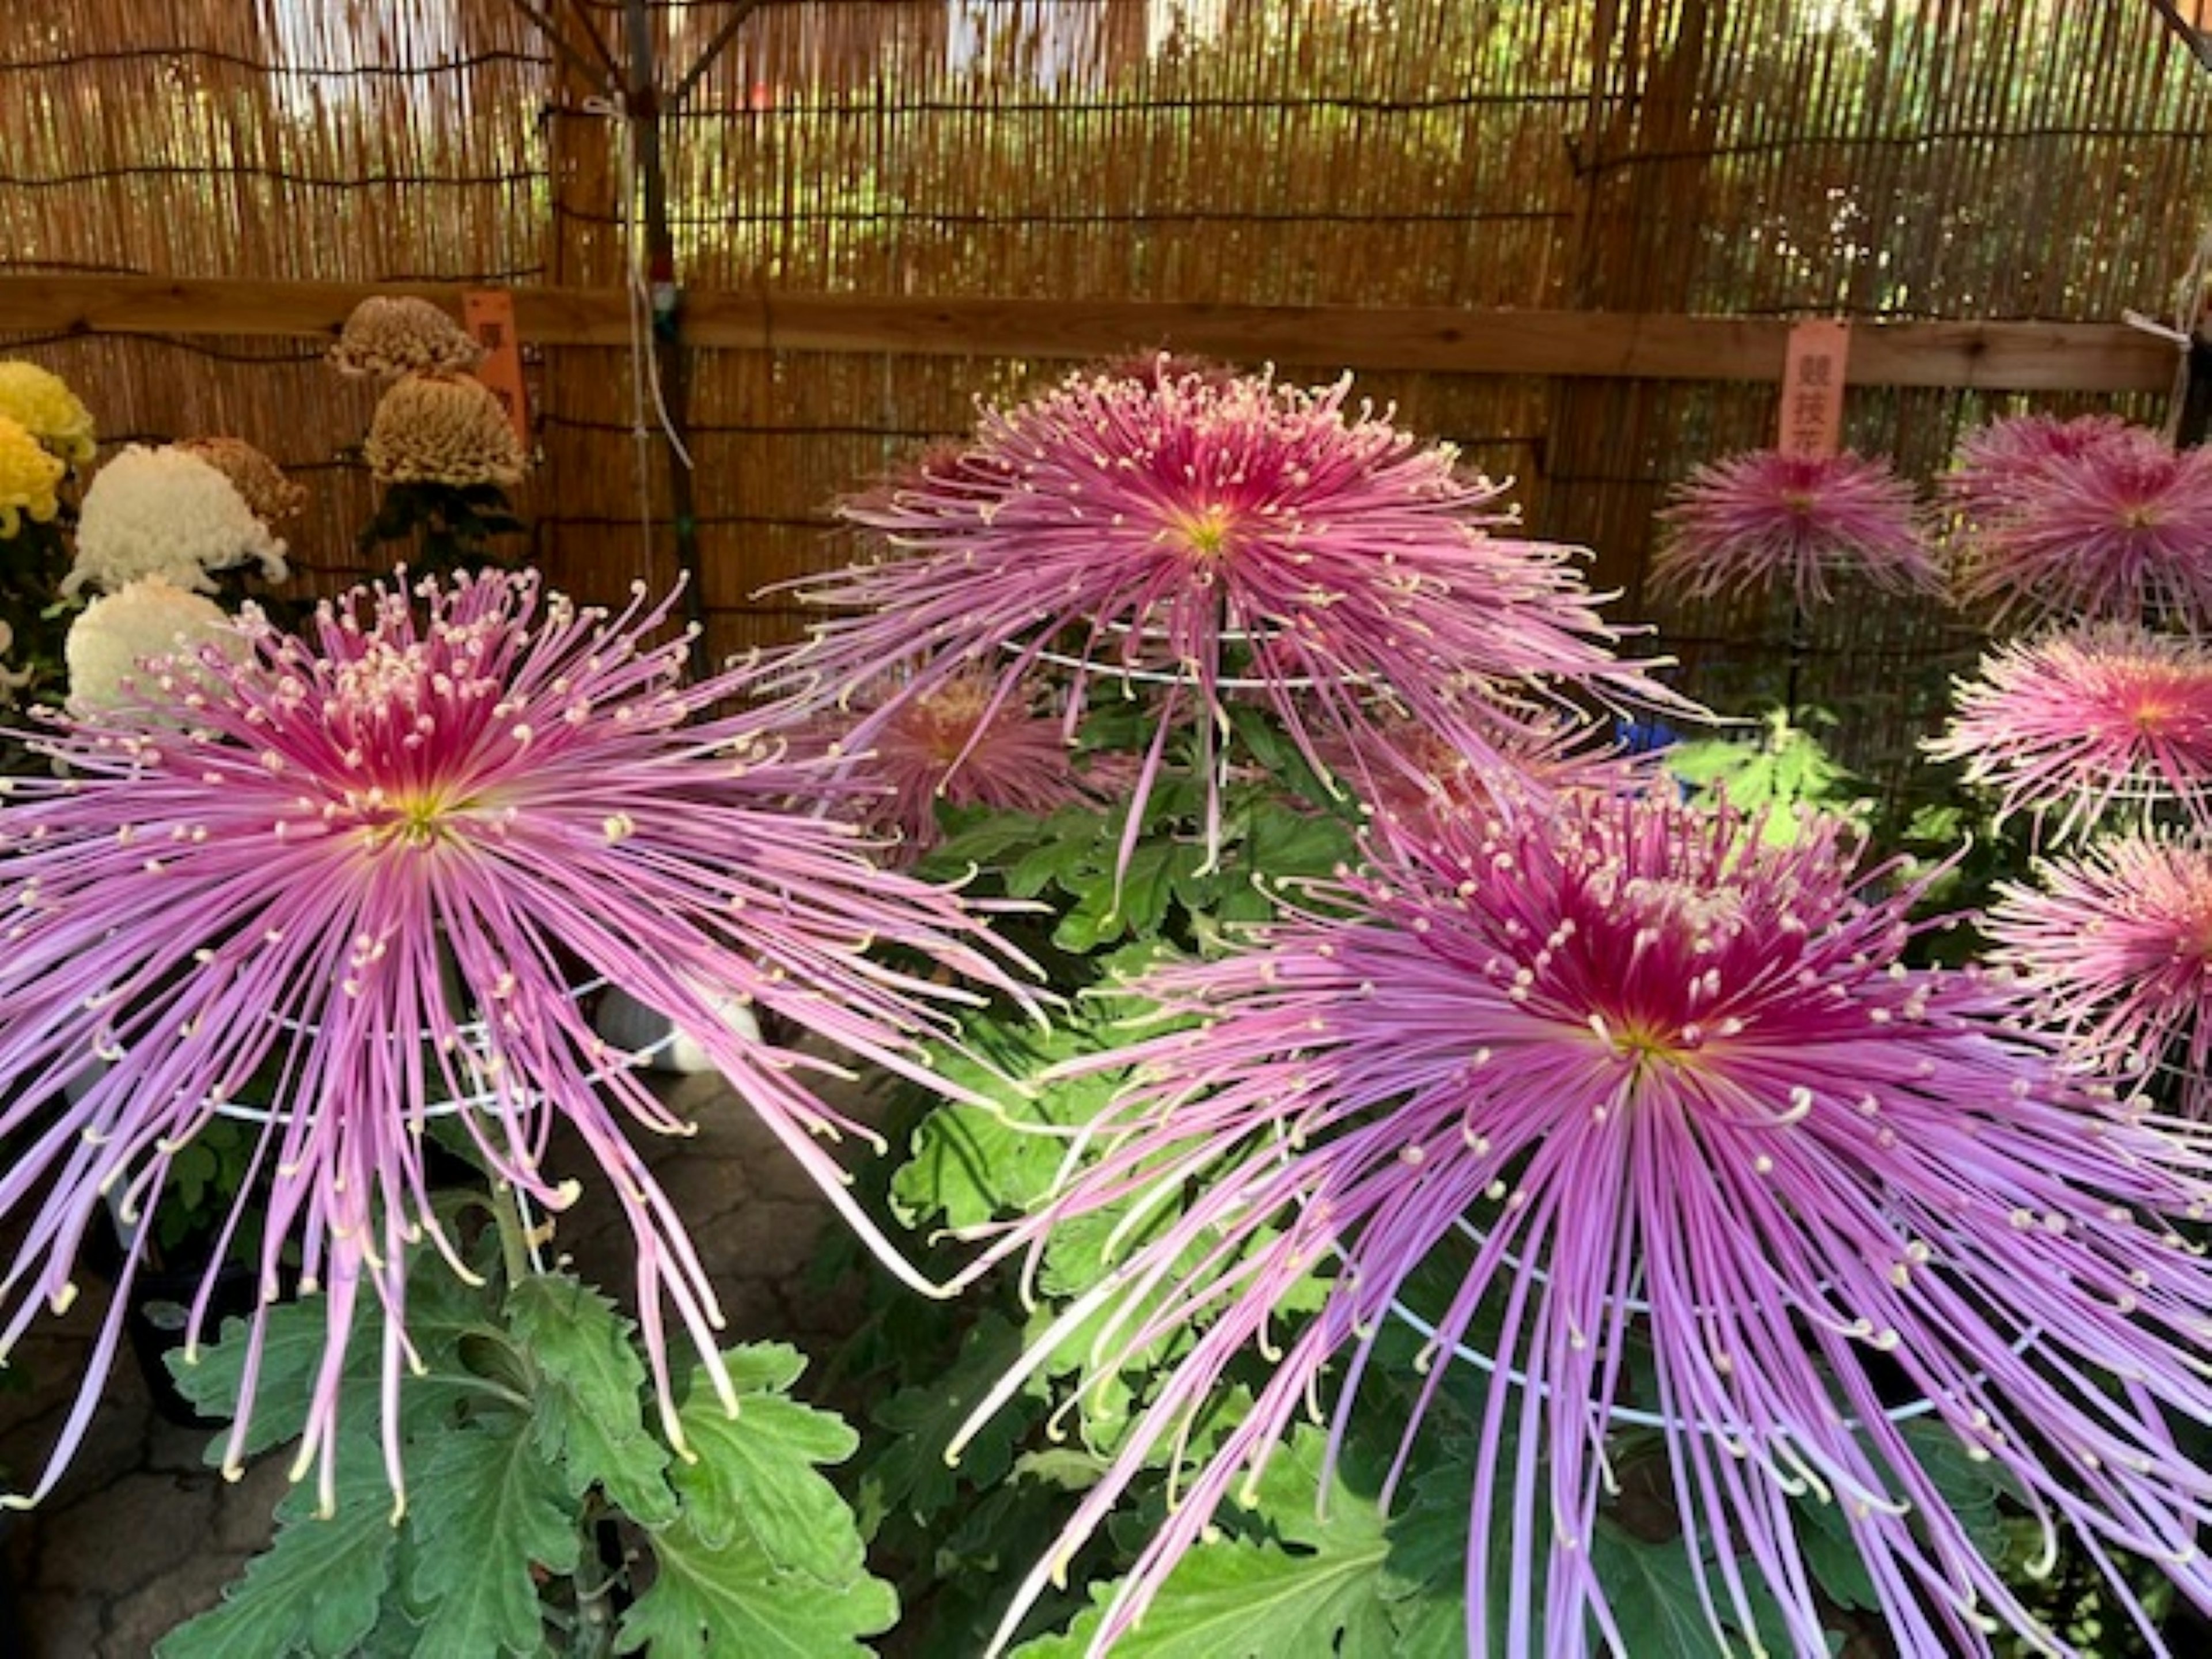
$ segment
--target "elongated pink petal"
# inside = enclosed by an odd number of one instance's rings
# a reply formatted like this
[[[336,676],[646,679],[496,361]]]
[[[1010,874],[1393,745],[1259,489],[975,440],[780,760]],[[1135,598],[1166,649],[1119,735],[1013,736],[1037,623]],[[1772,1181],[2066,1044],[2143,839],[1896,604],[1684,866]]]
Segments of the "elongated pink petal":
[[[1167,1188],[1185,1207],[1038,1340],[1026,1369],[1079,1328],[1107,1374],[1183,1324],[1197,1329],[1000,1632],[1255,1349],[1273,1363],[1249,1412],[1200,1465],[1098,1631],[1097,1654],[1126,1632],[1224,1500],[1267,1457],[1330,1366],[1345,1366],[1332,1422],[1340,1437],[1385,1326],[1411,1322],[1429,1341],[1422,1407],[1443,1389],[1475,1413],[1468,1650],[1534,1653],[1576,1659],[1622,1632],[1590,1552],[1623,1427],[1661,1443],[1689,1560],[1716,1629],[1753,1630],[1771,1607],[1804,1652],[1826,1645],[1797,1504],[1832,1504],[1901,1652],[1989,1655],[1994,1623],[2066,1651],[1978,1549],[1930,1462],[1929,1434],[2002,1472],[2045,1525],[2071,1532],[2097,1561],[2124,1550],[2154,1560],[2193,1601],[2212,1604],[2212,1575],[2193,1538],[2212,1515],[2212,1476],[2177,1449],[2166,1420],[2212,1413],[2201,1347],[2212,1326],[2212,1267],[2181,1237],[2210,1198],[2202,1146],[2076,1085],[1981,976],[1905,967],[1916,891],[1854,870],[1855,851],[1831,821],[1777,848],[1749,821],[1656,794],[1565,797],[1552,815],[1436,821],[1432,839],[1328,891],[1317,912],[1264,930],[1244,954],[1158,973],[1143,988],[1197,1024],[1071,1066],[1135,1068],[1079,1172],[998,1251],[1038,1246],[1059,1226]],[[1321,1273],[1323,1305],[1278,1358],[1265,1342],[1282,1302]],[[2140,1615],[2135,1594],[2115,1576],[2110,1595]]]
[[[455,1260],[428,1202],[421,1141],[430,1114],[455,1109],[487,1166],[539,1206],[557,1210],[573,1195],[543,1164],[551,1126],[565,1121],[599,1164],[635,1233],[641,1315],[671,1421],[662,1310],[672,1308],[711,1368],[721,1317],[707,1273],[632,1139],[683,1128],[592,1028],[575,987],[613,983],[690,1035],[880,1253],[913,1277],[843,1190],[843,1173],[812,1139],[856,1129],[805,1085],[813,1060],[733,1028],[726,1010],[747,1003],[927,1084],[922,1047],[975,993],[934,984],[869,954],[881,941],[1010,992],[1009,960],[954,894],[872,866],[853,828],[787,807],[813,787],[769,714],[714,714],[749,689],[743,673],[682,685],[683,642],[650,644],[669,608],[638,601],[620,617],[572,605],[525,574],[361,591],[323,609],[301,638],[250,620],[243,653],[215,650],[142,676],[144,702],[64,720],[41,743],[67,775],[18,780],[0,819],[0,1127],[29,1149],[0,1176],[0,1209],[24,1228],[0,1292],[20,1298],[4,1328],[12,1341],[40,1299],[63,1296],[78,1243],[106,1194],[138,1213],[161,1205],[169,1158],[226,1109],[263,1122],[246,1204],[262,1205],[264,1294],[276,1296],[283,1252],[295,1251],[304,1286],[329,1291],[329,1337],[299,1466],[330,1474],[341,1376],[356,1304],[383,1312],[388,1453],[398,1483],[392,1385],[405,1348],[404,1246],[423,1237]],[[75,1417],[39,1488],[51,1486],[82,1425]],[[206,1296],[195,1301],[187,1345],[202,1340]]]

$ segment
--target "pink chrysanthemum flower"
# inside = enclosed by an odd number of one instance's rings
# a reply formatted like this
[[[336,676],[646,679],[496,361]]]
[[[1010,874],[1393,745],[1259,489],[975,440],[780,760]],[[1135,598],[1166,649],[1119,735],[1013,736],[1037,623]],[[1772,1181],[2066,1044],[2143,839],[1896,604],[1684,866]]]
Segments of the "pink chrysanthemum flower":
[[[1560,548],[1500,536],[1499,488],[1462,473],[1449,447],[1425,447],[1368,410],[1347,410],[1348,381],[1311,392],[1260,377],[1194,373],[1071,376],[1056,389],[1010,409],[985,409],[969,447],[844,507],[845,517],[891,550],[884,560],[807,584],[809,599],[850,613],[825,622],[787,664],[787,681],[843,697],[919,654],[906,696],[921,696],[949,677],[977,673],[1008,682],[1041,663],[1060,665],[1073,680],[1066,720],[1078,722],[1094,680],[1157,695],[1152,738],[1133,788],[1133,835],[1172,732],[1193,733],[1205,775],[1215,779],[1229,701],[1247,695],[1268,708],[1314,763],[1316,732],[1359,735],[1386,717],[1407,717],[1479,757],[1494,755],[1497,728],[1570,686],[1678,708],[1680,702],[1610,653],[1613,641]],[[866,745],[896,702],[861,722],[855,745]]]
[[[1660,519],[1665,534],[1650,570],[1656,589],[1695,599],[1753,592],[1784,583],[1801,608],[1832,601],[1831,578],[1847,575],[1885,592],[1933,594],[1942,586],[1912,488],[1883,460],[1845,453],[1826,458],[1789,455],[1769,450],[1741,453],[1700,468],[1678,486]]]
[[[1981,927],[1993,945],[1991,962],[2008,967],[2033,1018],[2063,1032],[2085,1065],[2119,1079],[2136,1077],[2164,1066],[2179,1072],[2180,1106],[2194,1118],[2212,1111],[2212,848],[2201,838],[2181,839],[2136,833],[2098,843],[2080,856],[2039,865],[2035,886],[2003,883]]]
[[[574,1194],[540,1168],[552,1124],[568,1122],[602,1168],[636,1236],[639,1312],[669,1434],[677,1436],[663,1310],[672,1305],[720,1385],[716,1298],[683,1228],[629,1136],[685,1131],[592,1029],[574,988],[580,975],[622,988],[698,1045],[852,1221],[896,1263],[811,1135],[858,1132],[808,1086],[829,1065],[742,1033],[725,1012],[749,1002],[923,1082],[917,1043],[964,997],[869,959],[871,940],[893,941],[1004,986],[995,952],[952,894],[872,868],[848,825],[777,810],[805,785],[759,716],[706,717],[741,687],[736,676],[682,686],[685,643],[648,645],[668,608],[636,603],[618,618],[547,595],[531,574],[356,592],[295,638],[249,615],[240,652],[204,647],[190,666],[150,667],[134,697],[34,740],[68,775],[15,780],[1,821],[0,1129],[18,1150],[0,1181],[0,1213],[22,1224],[0,1346],[12,1346],[43,1304],[67,1304],[79,1244],[107,1202],[134,1220],[161,1204],[173,1157],[218,1114],[262,1091],[253,1178],[222,1237],[227,1251],[251,1203],[266,1221],[257,1266],[270,1298],[289,1246],[305,1285],[327,1292],[328,1336],[298,1470],[319,1465],[328,1505],[339,1383],[358,1304],[383,1309],[386,1462],[398,1487],[396,1389],[408,1356],[403,1284],[409,1245],[423,1237],[459,1264],[428,1201],[421,1150],[427,1117],[448,1102],[489,1169],[538,1205],[557,1210]],[[139,1227],[80,1396],[33,1498],[49,1490],[87,1426],[149,1227]],[[256,1322],[230,1453],[246,1444],[261,1336]],[[200,1340],[214,1273],[191,1310],[187,1352]]]
[[[2208,1195],[2184,1142],[2071,1085],[1977,977],[1900,966],[1914,894],[1859,877],[1832,820],[1778,848],[1750,821],[1654,797],[1566,799],[1558,812],[1444,833],[1395,871],[1351,878],[1326,896],[1341,912],[1266,929],[1247,954],[1159,974],[1147,988],[1199,1024],[1084,1063],[1136,1068],[1079,1173],[1000,1249],[1083,1217],[1188,1193],[1188,1206],[1038,1340],[1029,1369],[1079,1330],[1096,1373],[1107,1376],[1172,1331],[1199,1330],[1014,1606],[1000,1639],[1148,1461],[1163,1457],[1249,1352],[1273,1365],[1249,1409],[1190,1476],[1098,1630],[1094,1655],[1125,1632],[1237,1483],[1265,1460],[1328,1374],[1340,1436],[1384,1326],[1401,1319],[1427,1336],[1431,1358],[1385,1503],[1429,1404],[1447,1388],[1479,1418],[1467,1574],[1469,1653],[1547,1653],[1559,1659],[1627,1646],[1589,1548],[1613,1488],[1613,1431],[1628,1425],[1662,1446],[1685,1554],[1715,1628],[1757,1629],[1769,1595],[1797,1652],[1827,1650],[1795,1504],[1832,1504],[1903,1653],[1987,1655],[1996,1625],[2051,1636],[1978,1549],[1923,1456],[1929,1429],[2002,1471],[2045,1528],[2159,1561],[2198,1603],[2212,1602],[2212,1571],[2192,1540],[2212,1509],[2212,1477],[2177,1452],[2161,1411],[2203,1421],[2212,1401],[2199,1354],[2212,1311],[2212,1267],[2173,1231]],[[1328,1281],[1320,1311],[1285,1337],[1281,1308],[1320,1269]],[[1454,1263],[1455,1291],[1415,1307],[1417,1274]],[[1004,1378],[985,1413],[1023,1383]]]
[[[1408,720],[1387,720],[1359,744],[1338,738],[1324,741],[1320,749],[1333,776],[1355,797],[1381,833],[1392,838],[1427,839],[1439,817],[1484,817],[1530,799],[1579,789],[1613,794],[1644,787],[1656,768],[1650,757],[1625,754],[1590,723],[1560,715],[1542,719],[1534,728],[1501,728],[1495,736],[1495,759],[1473,756],[1438,734]]]
[[[915,696],[897,698],[888,717],[874,726],[866,752],[845,757],[842,731],[817,732],[848,762],[841,785],[848,789],[852,811],[872,831],[897,839],[909,855],[927,849],[939,839],[937,805],[970,805],[1044,816],[1061,807],[1095,799],[1092,781],[1079,770],[1060,720],[1036,712],[1022,688],[968,674],[946,679]]]
[[[1925,745],[1936,759],[1964,762],[1966,779],[1998,792],[2000,818],[2027,812],[2061,840],[2093,827],[2114,806],[2174,804],[2198,823],[2206,823],[2212,799],[2212,651],[2195,641],[2107,624],[2008,644],[1984,657],[1974,678],[1956,682],[1955,711],[1943,734]]]
[[[2173,449],[2154,434],[2132,429],[2087,436],[2076,454],[2051,453],[2002,477],[1993,493],[1977,505],[1957,538],[1954,587],[1965,603],[1986,607],[1999,625],[2029,625],[2043,620],[2140,622],[2165,617],[2197,630],[2212,623],[2212,451]]]
[[[2036,414],[1996,421],[1969,432],[1958,444],[1951,469],[1939,482],[1946,498],[1973,520],[2010,509],[2022,490],[2034,491],[2051,465],[2143,443],[2160,444],[2156,436],[2112,415],[2092,415],[2067,418]]]

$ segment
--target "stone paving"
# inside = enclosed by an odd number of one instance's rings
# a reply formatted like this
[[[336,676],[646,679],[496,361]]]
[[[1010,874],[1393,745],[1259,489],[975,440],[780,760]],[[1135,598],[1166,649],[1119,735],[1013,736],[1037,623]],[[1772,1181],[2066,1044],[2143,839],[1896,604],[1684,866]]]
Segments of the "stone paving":
[[[0,1622],[0,1659],[144,1659],[163,1632],[210,1606],[270,1536],[272,1509],[285,1490],[288,1455],[281,1448],[257,1461],[234,1486],[202,1462],[209,1432],[163,1422],[126,1352],[118,1360],[83,1445],[64,1482],[36,1511],[7,1516],[0,1556],[14,1589],[15,1627]],[[796,1285],[830,1212],[811,1183],[715,1076],[665,1079],[663,1097],[701,1124],[696,1138],[649,1142],[647,1155],[689,1227],[723,1298],[732,1339],[832,1340],[854,1316],[851,1297],[818,1296]],[[0,1391],[0,1469],[11,1482],[33,1479],[64,1417],[96,1327],[100,1301],[90,1285],[66,1319],[41,1321],[23,1340],[9,1376],[24,1382]],[[609,1206],[596,1207],[587,1197],[563,1223],[557,1247],[608,1292],[625,1300],[630,1280],[625,1230]]]

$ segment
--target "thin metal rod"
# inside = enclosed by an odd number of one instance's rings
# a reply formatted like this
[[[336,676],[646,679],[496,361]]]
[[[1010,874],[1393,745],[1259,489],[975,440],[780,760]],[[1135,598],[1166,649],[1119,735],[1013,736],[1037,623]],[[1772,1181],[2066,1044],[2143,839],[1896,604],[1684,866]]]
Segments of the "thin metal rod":
[[[581,28],[592,52],[603,67],[607,82],[611,87],[621,84],[623,78],[622,70],[608,45],[601,36],[583,0],[569,0],[569,7]]]
[[[2182,15],[2173,0],[2152,0],[2153,4],[2172,30],[2186,45],[2200,64],[2212,70],[2212,37],[2194,26]]]
[[[686,620],[693,628],[690,653],[691,672],[702,678],[708,669],[706,598],[700,552],[695,480],[685,458],[689,451],[689,354],[684,341],[682,309],[663,149],[663,108],[658,88],[651,14],[647,0],[628,0],[629,64],[627,112],[634,138],[635,166],[641,187],[648,281],[669,285],[677,302],[665,312],[655,307],[653,347],[665,421],[670,507],[676,561],[684,583],[683,603]]]
[[[590,81],[603,82],[612,90],[620,84],[618,76],[611,77],[607,68],[594,63],[568,40],[554,19],[528,0],[510,0],[510,3],[537,26],[555,50]]]
[[[706,46],[670,95],[667,102],[672,109],[680,109],[707,72],[732,41],[743,26],[759,8],[763,0],[738,0],[732,13]]]

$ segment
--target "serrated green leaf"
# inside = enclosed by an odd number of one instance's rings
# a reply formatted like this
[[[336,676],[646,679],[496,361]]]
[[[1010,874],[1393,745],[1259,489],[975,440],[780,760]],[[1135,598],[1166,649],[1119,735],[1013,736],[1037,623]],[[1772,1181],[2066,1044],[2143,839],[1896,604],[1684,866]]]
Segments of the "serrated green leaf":
[[[403,1427],[444,1421],[479,1385],[459,1357],[465,1339],[501,1335],[489,1300],[492,1289],[465,1283],[434,1252],[423,1251],[412,1267],[408,1278],[407,1331],[425,1370],[404,1378],[398,1400]],[[319,1294],[270,1306],[251,1423],[241,1453],[248,1457],[299,1437],[304,1429],[315,1378],[329,1340],[326,1297]],[[185,1398],[210,1417],[234,1415],[249,1344],[249,1322],[233,1317],[223,1322],[218,1338],[188,1364],[180,1349],[167,1356],[167,1365]],[[380,1410],[383,1310],[374,1297],[364,1297],[357,1312],[341,1384],[346,1413]],[[213,1438],[206,1454],[210,1464],[220,1462],[228,1446],[228,1430]]]
[[[1870,1609],[1880,1606],[1877,1590],[1840,1506],[1833,1501],[1801,1503],[1793,1509],[1799,1521],[1796,1534],[1807,1566],[1820,1589],[1838,1606],[1846,1608]]]
[[[1675,744],[1665,750],[1664,768],[1684,782],[1700,787],[1741,773],[1758,760],[1759,751],[1754,745],[1720,739],[1704,739]]]
[[[890,1194],[902,1221],[914,1227],[940,1218],[951,1228],[967,1228],[1027,1208],[1047,1194],[1066,1157],[1066,1141],[1023,1127],[1008,1115],[955,1101],[933,1109],[915,1133],[913,1157],[893,1176]],[[1056,1086],[1053,1092],[1054,1117],[1069,1107],[1063,1121],[1079,1121],[1096,1112],[1114,1091],[1110,1080],[1087,1080]]]
[[[866,1506],[880,1513],[898,1512],[923,1525],[953,1503],[965,1484],[986,1487],[1003,1479],[1012,1464],[1014,1444],[1024,1431],[1023,1415],[1011,1406],[994,1418],[967,1445],[957,1469],[945,1462],[945,1452],[977,1401],[1023,1352],[1023,1333],[998,1314],[985,1314],[968,1333],[956,1361],[942,1376],[897,1392],[874,1410],[872,1419],[893,1436],[884,1450],[867,1465],[861,1483]]]
[[[719,1546],[709,1545],[687,1520],[653,1534],[657,1568],[652,1584],[622,1616],[616,1650],[623,1654],[649,1648],[653,1659],[870,1659],[861,1639],[887,1631],[897,1619],[897,1599],[890,1584],[865,1575],[833,1591],[809,1574],[777,1571],[752,1532],[740,1528]]]
[[[1048,887],[1059,884],[1071,871],[1082,867],[1085,849],[1059,842],[1054,842],[1030,849],[1006,870],[1004,879],[1007,893],[1014,898],[1025,899],[1037,897]]]
[[[669,1454],[646,1428],[642,1413],[647,1370],[631,1340],[631,1325],[603,1294],[566,1274],[532,1276],[514,1287],[508,1297],[509,1325],[540,1374],[532,1395],[532,1433],[544,1456],[564,1468],[568,1492],[578,1498],[596,1484],[635,1521],[647,1527],[665,1524],[675,1516],[675,1500],[665,1477]]]
[[[351,1659],[361,1651],[378,1620],[391,1582],[395,1538],[386,1478],[374,1440],[355,1435],[341,1443],[335,1486],[335,1514],[327,1520],[316,1516],[313,1487],[295,1488],[276,1510],[280,1524],[269,1547],[251,1560],[242,1578],[226,1588],[220,1605],[168,1632],[155,1647],[157,1659],[235,1659],[242,1654],[272,1659],[301,1653],[319,1659]]]
[[[1111,1074],[1018,1089],[1054,1064],[1089,1050],[1098,1043],[1095,1022],[1077,1018],[1048,1030],[979,1024],[969,1035],[978,1057],[949,1054],[939,1061],[945,1076],[997,1101],[995,1110],[955,1102],[936,1106],[915,1132],[913,1157],[894,1176],[890,1194],[904,1221],[920,1226],[940,1217],[951,1227],[967,1227],[1027,1208],[1048,1189],[1064,1161],[1067,1142],[1062,1132],[1088,1121],[1110,1101],[1120,1079]]]
[[[1270,878],[1327,875],[1352,857],[1354,847],[1347,826],[1339,819],[1291,811],[1276,805],[1255,813],[1250,840],[1251,866]]]
[[[1717,1633],[1699,1595],[1699,1570],[1678,1540],[1649,1543],[1613,1523],[1601,1522],[1595,1536],[1591,1560],[1628,1650],[1643,1659],[1731,1659],[1746,1647],[1717,1570],[1708,1561],[1704,1568],[1726,1631]],[[1743,1589],[1760,1648],[1773,1653],[1790,1652],[1797,1646],[1780,1604],[1747,1563]]]
[[[400,1597],[387,1598],[377,1623],[348,1659],[412,1659],[420,1638],[420,1625],[406,1610]]]
[[[1165,919],[1169,909],[1173,844],[1153,841],[1133,848],[1121,878],[1115,913],[1129,934],[1141,938],[1157,934]]]
[[[447,1656],[535,1655],[542,1650],[542,1613],[532,1565],[562,1574],[574,1572],[579,1561],[579,1512],[555,1468],[542,1457],[525,1418],[518,1413],[501,1419],[483,1419],[431,1439],[420,1474],[410,1480],[410,1604],[424,1620],[416,1652],[423,1659],[447,1659]]]
[[[1628,1651],[1640,1659],[1729,1659],[1729,1648],[1709,1620],[1700,1596],[1697,1571],[1679,1542],[1646,1543],[1614,1525],[1601,1524],[1592,1541],[1592,1563]]]
[[[1386,1604],[1384,1565],[1389,1549],[1382,1517],[1373,1503],[1338,1481],[1330,1489],[1326,1513],[1316,1513],[1315,1501],[1324,1437],[1305,1428],[1275,1454],[1261,1484],[1258,1508],[1284,1541],[1229,1539],[1198,1545],[1176,1564],[1137,1626],[1115,1644],[1115,1659],[1322,1659],[1394,1653],[1395,1638]],[[1103,1621],[1115,1588],[1095,1588],[1093,1603],[1066,1633],[1023,1645],[1017,1659],[1080,1659]]]
[[[1062,917],[1050,936],[1056,949],[1077,955],[1086,954],[1103,942],[1122,937],[1124,930],[1113,911],[1110,883],[1103,881],[1083,894],[1078,904]]]
[[[1976,1461],[1954,1431],[1932,1415],[1905,1421],[1899,1430],[1913,1457],[1942,1497],[1978,1550],[1992,1559],[2000,1558],[2007,1540],[2007,1519],[2000,1501],[2019,1491],[2012,1478],[1993,1460]]]
[[[1030,815],[979,809],[947,808],[941,814],[948,832],[931,851],[926,868],[946,875],[957,875],[971,866],[991,867],[1003,861],[1006,854],[1034,845],[1046,832],[1046,825]]]
[[[799,1356],[781,1345],[763,1345],[767,1351],[739,1350],[758,1365],[747,1378],[742,1364],[732,1380],[738,1384],[739,1412],[726,1416],[702,1369],[696,1373],[679,1416],[691,1455],[674,1470],[674,1482],[684,1504],[684,1523],[703,1550],[719,1554],[738,1533],[750,1531],[773,1568],[809,1577],[831,1589],[842,1589],[863,1578],[863,1549],[856,1519],[835,1487],[817,1472],[818,1466],[842,1463],[857,1448],[857,1435],[838,1418],[787,1398],[781,1391],[798,1374],[782,1368]]]
[[[243,1453],[250,1455],[295,1438],[303,1431],[311,1396],[310,1383],[323,1358],[328,1339],[325,1299],[319,1296],[272,1306],[266,1310],[259,1373]],[[250,1322],[235,1316],[223,1321],[217,1340],[189,1362],[182,1348],[171,1351],[166,1362],[180,1392],[201,1412],[210,1416],[235,1416],[250,1341]],[[229,1439],[226,1431],[210,1445],[210,1462],[220,1461]]]
[[[1275,903],[1265,892],[1249,882],[1241,882],[1224,890],[1213,909],[1214,915],[1224,923],[1254,923],[1270,921],[1277,912]]]

